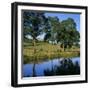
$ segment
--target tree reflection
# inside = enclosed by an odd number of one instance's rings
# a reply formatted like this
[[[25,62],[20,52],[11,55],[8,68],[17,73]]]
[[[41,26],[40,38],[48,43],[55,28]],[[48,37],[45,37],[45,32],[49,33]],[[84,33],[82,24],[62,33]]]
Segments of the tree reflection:
[[[33,65],[32,72],[32,76],[35,77],[36,75],[35,66],[35,62]]]
[[[60,63],[59,66],[53,66],[53,68],[51,70],[49,69],[44,70],[44,75],[47,76],[61,75],[76,75],[80,74],[80,66],[78,62],[76,61],[74,64],[71,59],[68,58],[67,60],[66,58],[58,62]]]

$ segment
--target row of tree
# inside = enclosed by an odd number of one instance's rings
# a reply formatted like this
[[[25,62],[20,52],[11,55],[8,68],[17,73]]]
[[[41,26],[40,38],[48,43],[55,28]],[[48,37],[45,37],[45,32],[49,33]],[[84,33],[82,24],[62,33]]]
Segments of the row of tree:
[[[27,35],[30,35],[32,37],[33,41],[33,45],[35,46],[37,39],[38,36],[44,33],[45,34],[44,39],[45,42],[50,42],[51,40],[52,44],[60,44],[61,47],[62,45],[63,49],[66,47],[72,47],[70,46],[79,44],[80,34],[77,30],[75,21],[71,18],[65,19],[67,20],[60,21],[58,17],[56,16],[57,17],[48,16],[50,17],[45,16],[45,13],[44,12],[28,11],[23,11],[23,23],[24,33],[24,37],[25,39]]]

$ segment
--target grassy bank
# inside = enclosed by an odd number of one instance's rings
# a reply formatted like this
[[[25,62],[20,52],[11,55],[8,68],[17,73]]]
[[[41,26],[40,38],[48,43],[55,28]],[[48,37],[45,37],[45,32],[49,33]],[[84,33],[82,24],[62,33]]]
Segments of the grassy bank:
[[[56,58],[65,57],[75,57],[80,55],[79,48],[74,48],[76,47],[68,49],[67,48],[64,52],[62,49],[62,47],[61,49],[59,45],[54,45],[44,42],[38,42],[40,43],[36,43],[36,48],[35,46],[36,51],[34,54],[34,48],[32,44],[33,43],[23,43],[23,49],[24,63],[31,62],[31,61],[34,62],[38,62],[44,60]]]

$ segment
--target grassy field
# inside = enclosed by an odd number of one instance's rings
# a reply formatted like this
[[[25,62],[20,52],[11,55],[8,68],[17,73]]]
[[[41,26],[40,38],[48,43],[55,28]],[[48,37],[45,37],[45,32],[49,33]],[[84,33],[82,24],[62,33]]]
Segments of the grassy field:
[[[24,63],[26,63],[30,61],[36,61],[34,62],[38,61],[37,62],[41,60],[52,59],[53,58],[68,57],[75,57],[80,55],[80,51],[79,48],[74,48],[76,47],[67,49],[64,51],[62,49],[62,47],[61,49],[59,45],[53,45],[46,42],[40,42],[36,43],[36,47],[33,46],[32,43],[28,42],[30,43],[24,42],[23,45],[23,49]],[[34,52],[34,48],[36,51],[37,52]]]

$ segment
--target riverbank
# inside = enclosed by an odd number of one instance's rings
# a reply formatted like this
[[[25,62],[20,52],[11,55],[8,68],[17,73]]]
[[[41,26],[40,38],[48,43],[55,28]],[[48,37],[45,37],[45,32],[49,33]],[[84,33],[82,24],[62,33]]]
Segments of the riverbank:
[[[75,57],[80,56],[80,52],[79,48],[74,48],[76,47],[67,49],[64,51],[62,49],[62,47],[61,49],[59,45],[53,45],[48,43],[44,43],[40,42],[42,43],[37,43],[36,47],[34,47],[30,44],[32,43],[24,43],[23,46],[23,54],[24,58],[23,56],[24,60],[24,63],[33,62],[38,62],[44,60],[50,59],[63,57],[66,58]],[[36,52],[34,52],[34,49],[36,49]]]

